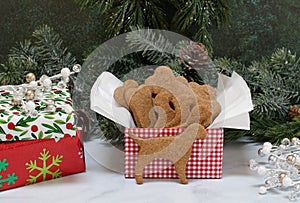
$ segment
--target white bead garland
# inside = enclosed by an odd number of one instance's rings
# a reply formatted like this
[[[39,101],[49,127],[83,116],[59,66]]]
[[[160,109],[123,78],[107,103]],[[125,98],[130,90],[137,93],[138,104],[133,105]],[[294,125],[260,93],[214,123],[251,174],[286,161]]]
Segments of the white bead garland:
[[[290,193],[288,196],[291,201],[295,201],[300,193],[300,176],[299,172],[300,166],[300,142],[299,138],[295,137],[291,139],[284,138],[279,146],[273,145],[269,142],[265,142],[262,146],[258,151],[258,158],[249,160],[249,166],[250,170],[255,171],[260,175],[264,177],[264,184],[259,187],[258,194],[266,194],[270,190],[276,190],[289,191]],[[257,159],[260,159],[259,162]]]
[[[65,68],[61,69],[61,74],[63,78],[65,78],[69,77],[71,72],[69,68]]]
[[[37,110],[35,110],[35,103],[31,100],[35,99],[39,100],[43,100],[43,93],[51,91],[52,87],[52,80],[60,79],[57,86],[59,88],[64,89],[69,81],[69,77],[73,74],[81,72],[81,67],[78,63],[73,66],[72,73],[69,68],[62,68],[60,74],[49,77],[43,74],[37,82],[35,76],[33,73],[27,73],[26,78],[27,84],[15,85],[2,86],[2,88],[14,91],[13,92],[13,97],[11,100],[11,105],[19,105],[21,111],[25,113],[30,116],[37,116],[38,114]],[[46,103],[47,107],[43,109],[43,111],[50,112],[55,112],[56,108],[55,103],[51,104],[47,101],[43,101]],[[71,107],[67,105],[64,109],[68,114],[72,113],[75,110]],[[24,102],[23,99],[27,99],[27,102]]]
[[[267,192],[267,191],[266,187],[262,186],[260,187],[259,188],[259,194],[266,194]]]

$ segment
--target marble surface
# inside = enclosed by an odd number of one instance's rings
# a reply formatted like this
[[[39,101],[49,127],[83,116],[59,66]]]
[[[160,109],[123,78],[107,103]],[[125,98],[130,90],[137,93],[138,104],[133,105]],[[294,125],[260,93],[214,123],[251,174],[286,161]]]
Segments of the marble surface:
[[[158,203],[156,202],[173,203],[181,202],[188,203],[205,203],[226,202],[234,203],[240,201],[244,203],[277,202],[290,202],[287,197],[287,193],[277,192],[279,191],[271,192],[265,195],[258,195],[258,188],[263,182],[263,178],[258,176],[248,169],[248,160],[255,157],[259,146],[254,143],[240,142],[225,144],[224,151],[223,174],[223,179],[190,179],[188,185],[183,185],[179,184],[177,179],[165,180],[155,180],[145,179],[143,185],[136,185],[134,179],[125,179],[123,175],[107,169],[98,164],[87,152],[86,159],[87,168],[86,172],[65,177],[58,179],[6,191],[0,192],[0,203],[28,202],[32,203],[63,202],[68,202],[77,203],[86,202],[91,203],[95,202],[100,203],[120,202],[125,203]]]

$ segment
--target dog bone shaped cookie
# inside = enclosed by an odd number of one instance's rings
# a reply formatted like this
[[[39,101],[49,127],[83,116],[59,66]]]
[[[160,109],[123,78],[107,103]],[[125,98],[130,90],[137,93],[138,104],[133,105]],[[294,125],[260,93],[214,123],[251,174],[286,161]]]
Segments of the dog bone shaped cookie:
[[[214,88],[208,85],[200,85],[194,82],[188,82],[184,77],[180,76],[175,77],[171,69],[166,66],[158,66],[155,70],[153,75],[147,78],[143,84],[139,86],[134,80],[128,80],[120,87],[115,90],[114,97],[118,103],[126,108],[131,112],[138,127],[146,128],[147,127],[186,127],[192,123],[197,122],[206,127],[210,125],[215,117],[220,113],[221,107],[216,100],[216,92]]]
[[[134,80],[126,80],[123,85],[117,88],[116,89],[113,96],[117,103],[126,108],[129,109],[128,97],[129,99],[130,97],[130,96],[127,92],[128,90],[131,94],[132,93],[138,88],[138,83]]]

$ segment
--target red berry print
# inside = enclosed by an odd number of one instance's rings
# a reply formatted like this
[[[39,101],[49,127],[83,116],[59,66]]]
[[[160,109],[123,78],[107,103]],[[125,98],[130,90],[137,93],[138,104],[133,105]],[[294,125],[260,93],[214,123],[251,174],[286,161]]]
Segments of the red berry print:
[[[13,137],[13,135],[11,134],[6,134],[6,138],[7,140],[11,140]]]
[[[34,125],[31,127],[31,131],[33,132],[37,132],[38,130],[38,126]]]
[[[66,126],[66,128],[70,130],[71,129],[73,128],[73,124],[71,123],[67,123]]]
[[[13,122],[9,122],[8,124],[8,128],[9,130],[13,130],[15,128],[15,124]]]

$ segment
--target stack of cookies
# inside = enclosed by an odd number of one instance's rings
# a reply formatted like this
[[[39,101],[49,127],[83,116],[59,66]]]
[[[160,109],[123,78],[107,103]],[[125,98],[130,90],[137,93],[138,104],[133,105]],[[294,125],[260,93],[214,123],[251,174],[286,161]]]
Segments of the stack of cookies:
[[[205,128],[209,126],[217,115],[221,112],[221,107],[216,98],[216,90],[209,85],[200,85],[194,82],[188,82],[183,76],[175,76],[170,68],[166,66],[160,66],[155,69],[154,74],[146,79],[144,83],[140,85],[134,80],[126,80],[123,85],[115,90],[114,95],[115,100],[122,106],[128,109],[131,113],[138,128],[185,128],[194,123],[198,123]]]

